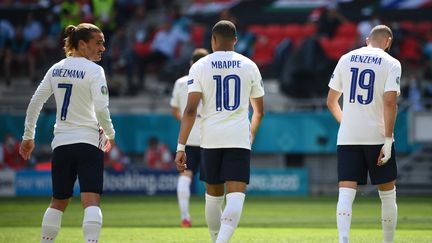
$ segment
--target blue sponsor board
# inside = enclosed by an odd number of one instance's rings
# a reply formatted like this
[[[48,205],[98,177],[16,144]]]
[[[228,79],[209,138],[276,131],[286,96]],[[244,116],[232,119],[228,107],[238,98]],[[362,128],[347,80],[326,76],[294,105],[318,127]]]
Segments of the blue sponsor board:
[[[134,171],[130,171],[120,172],[105,172],[104,177],[104,193],[111,193],[140,194],[144,195],[167,194],[175,194],[176,192],[178,176],[178,172],[174,171],[163,172],[159,171],[148,171],[144,170],[140,171]]]
[[[306,169],[252,169],[251,173],[250,182],[247,188],[247,193],[251,195],[251,194],[260,195],[293,195],[297,196],[304,195],[308,195],[308,187],[309,189],[308,180],[308,174]]]
[[[280,169],[271,168],[267,169],[251,169],[250,183],[247,187],[247,195],[270,195],[299,196],[303,196],[308,195],[309,191],[308,192],[309,184],[308,171],[305,169]],[[205,191],[204,183],[198,183],[197,185],[199,193],[203,194]]]
[[[51,173],[52,172],[48,171],[21,170],[16,172],[15,181],[15,189],[16,195],[21,196],[31,196],[48,195],[52,195],[52,188]],[[74,195],[79,195],[79,188],[76,182],[74,189]]]

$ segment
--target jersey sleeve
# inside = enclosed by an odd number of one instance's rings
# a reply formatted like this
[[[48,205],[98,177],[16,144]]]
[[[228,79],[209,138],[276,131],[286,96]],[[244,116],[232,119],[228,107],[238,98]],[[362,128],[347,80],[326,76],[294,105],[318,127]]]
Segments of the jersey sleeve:
[[[91,92],[94,103],[95,109],[96,111],[101,110],[108,106],[109,102],[108,88],[104,72],[101,66],[99,68],[94,74],[92,78],[91,85]]]
[[[262,77],[258,68],[255,64],[253,64],[252,69],[252,76],[251,89],[251,93],[250,97],[253,98],[258,98],[264,96],[265,93],[264,90]]]
[[[198,63],[200,62],[193,64],[189,72],[187,84],[188,88],[188,93],[194,92],[198,92],[202,93],[202,87],[200,81],[200,69]]]
[[[41,110],[44,104],[53,93],[50,79],[50,75],[53,69],[50,69],[46,74],[32,97],[26,112],[25,125],[23,139],[24,140],[34,139],[37,120],[39,116]]]
[[[176,81],[173,89],[172,94],[170,101],[170,106],[174,108],[179,108],[180,106],[179,89],[179,83],[180,82]]]
[[[333,72],[328,85],[330,88],[339,92],[343,92],[343,89],[341,75],[342,58],[341,58],[335,68]]]
[[[95,73],[92,79],[91,88],[91,92],[94,103],[97,120],[104,130],[109,139],[114,139],[115,133],[109,111],[108,107],[109,103],[109,98],[108,89],[104,72],[101,66]]]
[[[388,77],[385,84],[385,88],[384,92],[391,91],[396,91],[399,96],[400,92],[400,87],[401,69],[401,65],[399,61],[395,61],[395,62],[392,66],[389,71]]]

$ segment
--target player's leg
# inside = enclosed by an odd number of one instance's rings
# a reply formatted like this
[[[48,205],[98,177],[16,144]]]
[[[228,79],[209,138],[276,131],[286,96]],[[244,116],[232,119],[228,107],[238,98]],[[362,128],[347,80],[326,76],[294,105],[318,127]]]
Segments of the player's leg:
[[[206,183],[205,207],[205,216],[212,242],[217,242],[217,241],[221,226],[222,207],[224,200],[224,184],[210,184]]]
[[[379,192],[379,196],[381,200],[381,216],[383,235],[383,243],[394,243],[394,236],[396,228],[397,222],[397,211],[396,194],[395,181],[378,185]]]
[[[191,227],[191,219],[189,211],[190,189],[191,182],[193,176],[198,170],[201,158],[201,151],[200,147],[190,146],[186,146],[187,162],[187,170],[181,173],[178,179],[177,188],[177,195],[180,212],[182,221],[181,226],[184,227]]]
[[[226,205],[222,213],[221,220],[221,224],[218,237],[216,243],[224,243],[229,242],[234,232],[238,225],[241,216],[245,198],[246,183],[237,181],[227,181],[226,184],[227,189],[226,200]]]
[[[221,224],[222,206],[224,199],[224,181],[220,180],[220,167],[222,160],[222,149],[202,149],[202,168],[200,176],[200,179],[206,182],[205,209],[205,216],[208,228],[211,238],[212,242],[216,242],[220,228]]]
[[[53,152],[52,163],[52,174],[53,196],[51,202],[44,215],[42,221],[41,237],[40,242],[43,243],[54,242],[55,239],[61,227],[62,216],[73,194],[73,188],[76,178],[76,169],[75,164],[71,155],[72,152],[71,145],[66,145],[55,148]]]
[[[102,193],[103,185],[103,151],[94,146],[87,144],[78,144],[82,155],[79,159],[78,166],[78,177],[80,185],[81,195],[81,202],[84,209],[83,226],[84,242],[98,242],[100,233],[102,226],[102,213],[99,206],[100,202],[100,194]]]
[[[370,147],[368,162],[371,180],[372,184],[378,185],[379,195],[381,202],[381,218],[383,234],[383,243],[392,243],[394,240],[394,236],[397,223],[397,212],[396,193],[395,182],[397,175],[397,168],[395,156],[395,151],[393,146],[392,149],[392,155],[388,162],[381,166],[377,166],[377,159],[382,146],[383,145],[379,145]]]
[[[352,207],[355,197],[358,184],[366,184],[367,180],[367,167],[364,161],[363,153],[360,146],[348,145],[344,146],[338,146],[337,150],[338,162],[338,171],[339,191],[336,211],[337,225],[340,243],[349,243],[349,234],[351,225],[352,213]]]
[[[189,170],[185,170],[184,172],[180,173],[180,175],[178,179],[177,188],[177,195],[178,203],[180,211],[181,219],[181,226],[184,227],[191,227],[191,219],[189,211],[190,190],[190,186],[192,179],[193,173]]]
[[[250,172],[250,150],[237,148],[227,148],[229,149],[224,149],[223,162],[221,173],[221,178],[226,181],[226,188],[227,192],[226,197],[226,205],[223,211],[221,219],[221,225],[216,243],[222,243],[229,242],[233,234],[239,223],[242,212],[245,196],[246,186],[249,182]]]

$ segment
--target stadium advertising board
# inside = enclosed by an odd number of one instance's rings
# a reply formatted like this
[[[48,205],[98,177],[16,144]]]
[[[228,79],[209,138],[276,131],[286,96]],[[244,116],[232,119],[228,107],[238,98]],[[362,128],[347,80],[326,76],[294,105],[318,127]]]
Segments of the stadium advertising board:
[[[15,172],[13,171],[0,171],[0,196],[14,196],[15,194]]]
[[[33,196],[48,195],[52,195],[52,191],[51,172],[49,171],[22,170],[21,170],[16,172],[15,179],[15,191],[16,195],[21,196]],[[76,182],[74,189],[74,195],[79,195],[79,187]]]
[[[137,194],[145,195],[166,194],[175,194],[177,186],[178,172],[174,171],[165,172],[155,171],[144,171],[136,171],[114,172],[105,172],[104,179],[104,193],[114,193]]]
[[[309,184],[308,173],[306,169],[280,169],[272,168],[268,169],[251,169],[250,182],[247,188],[247,195],[264,195],[287,196],[301,196],[308,195],[309,191]],[[204,194],[205,190],[204,183],[200,183],[196,183],[198,194]]]
[[[308,174],[306,169],[252,169],[251,174],[250,182],[248,186],[247,192],[248,194],[267,195],[308,195]]]

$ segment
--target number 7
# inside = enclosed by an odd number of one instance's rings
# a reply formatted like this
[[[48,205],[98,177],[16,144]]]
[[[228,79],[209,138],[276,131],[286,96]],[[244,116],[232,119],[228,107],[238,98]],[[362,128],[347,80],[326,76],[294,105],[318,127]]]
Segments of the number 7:
[[[61,110],[61,121],[66,120],[67,114],[67,110],[70,102],[70,98],[72,91],[72,84],[63,83],[59,83],[58,86],[58,88],[62,88],[66,89],[65,92],[65,94]]]

